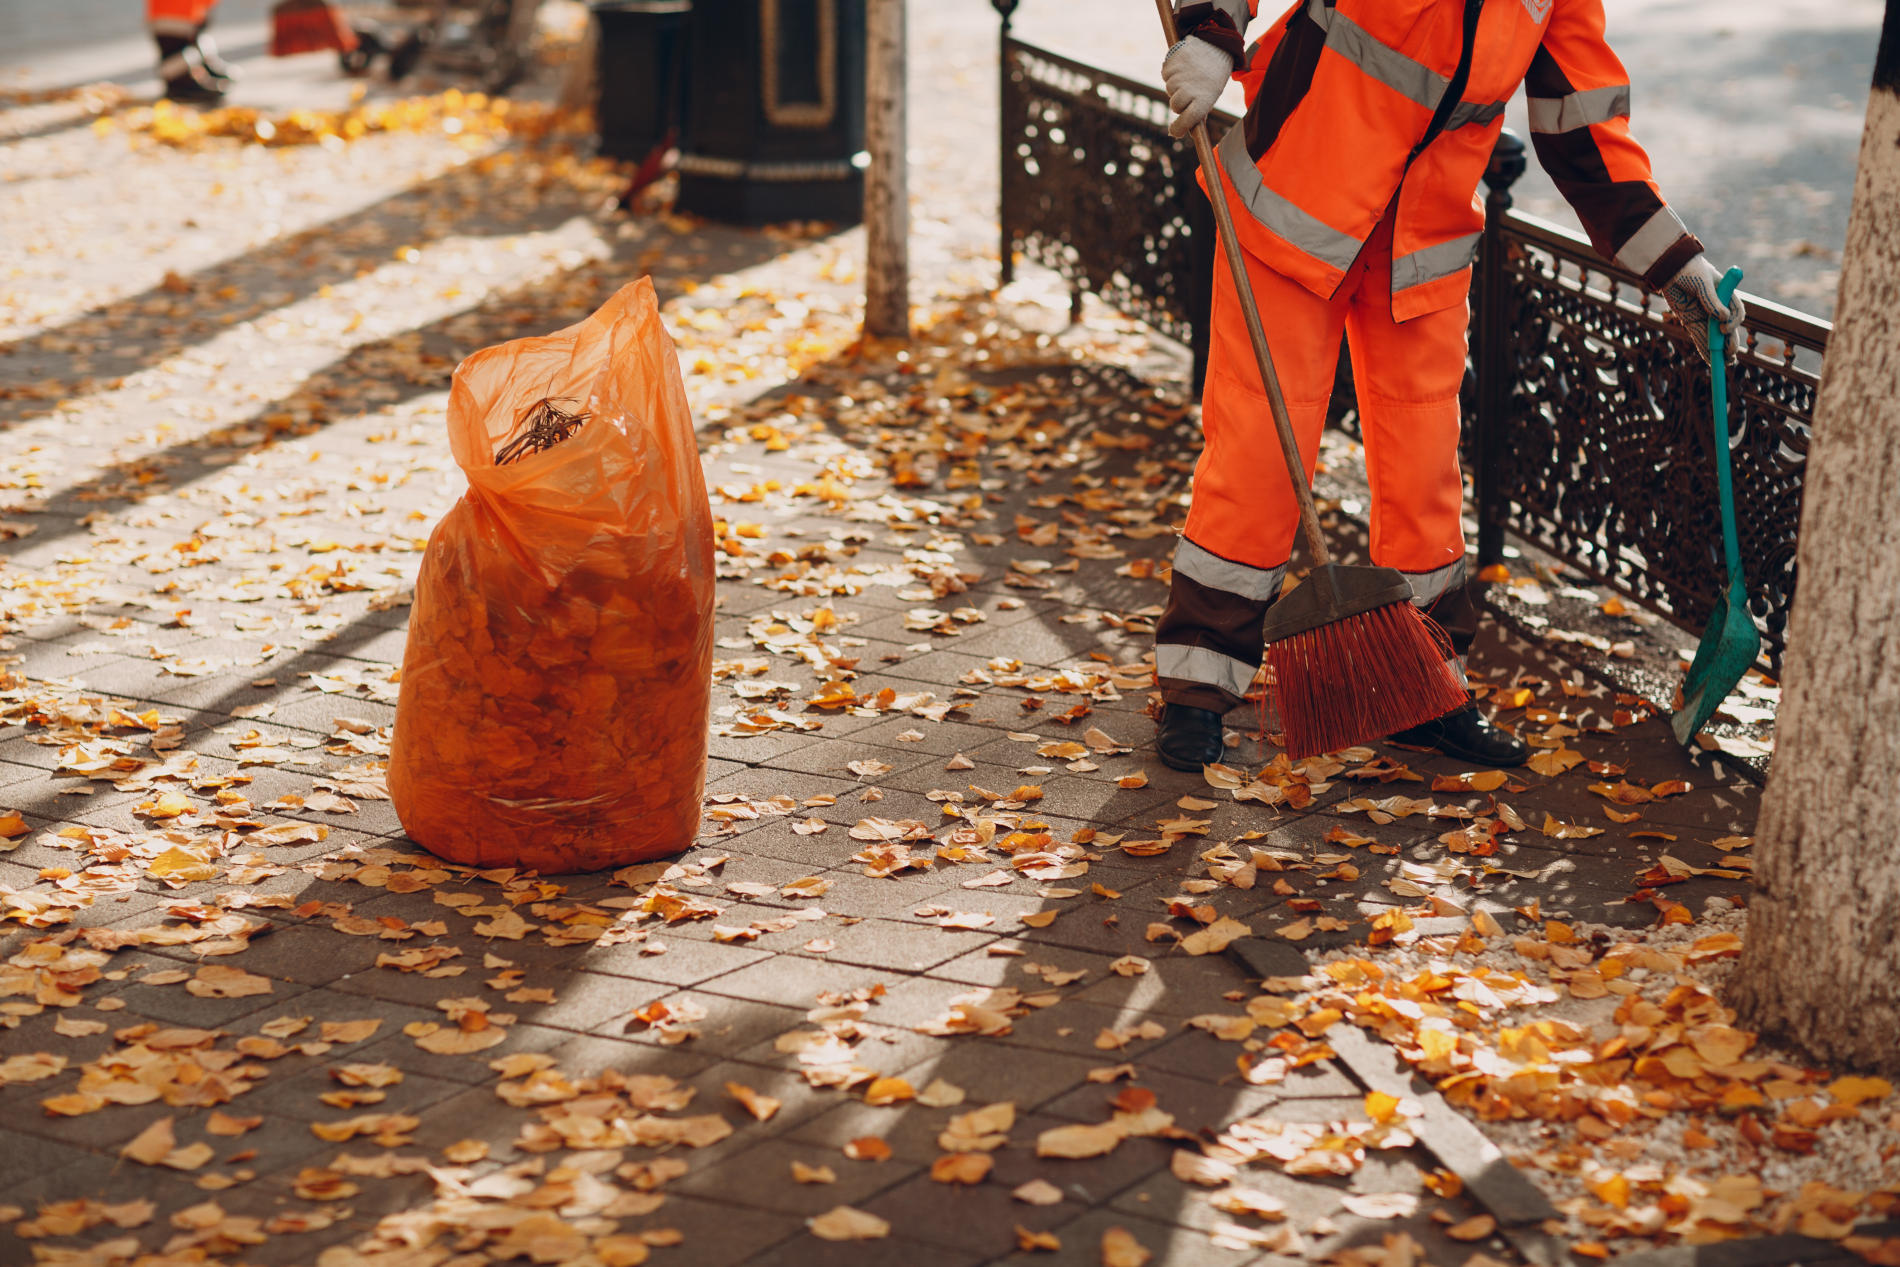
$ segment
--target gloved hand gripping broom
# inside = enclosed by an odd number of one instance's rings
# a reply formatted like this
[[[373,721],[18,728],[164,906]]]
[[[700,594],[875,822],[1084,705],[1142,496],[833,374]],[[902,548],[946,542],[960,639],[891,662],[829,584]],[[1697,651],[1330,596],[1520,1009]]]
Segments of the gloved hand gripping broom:
[[[1288,753],[1296,758],[1337,750],[1425,723],[1465,705],[1469,697],[1446,659],[1446,647],[1411,601],[1410,581],[1396,569],[1335,564],[1324,538],[1242,255],[1209,132],[1204,122],[1193,127],[1192,137],[1263,385],[1268,396],[1286,468],[1299,508],[1302,528],[1315,565],[1305,582],[1273,604],[1264,620],[1265,656]],[[1171,0],[1155,0],[1170,48],[1178,41]]]

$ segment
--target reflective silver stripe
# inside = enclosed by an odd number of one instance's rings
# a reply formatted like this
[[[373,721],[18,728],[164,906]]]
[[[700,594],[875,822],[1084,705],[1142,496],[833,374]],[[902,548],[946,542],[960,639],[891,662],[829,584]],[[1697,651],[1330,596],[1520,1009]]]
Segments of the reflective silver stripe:
[[[1669,207],[1664,205],[1616,251],[1615,262],[1622,267],[1637,274],[1646,274],[1668,249],[1689,233],[1686,227]]]
[[[1324,0],[1308,0],[1308,15],[1327,31],[1326,46],[1349,60],[1370,76],[1428,109],[1435,109],[1449,82],[1447,78],[1385,44],[1348,17],[1340,13]]]
[[[188,74],[191,69],[191,64],[182,52],[173,55],[162,60],[159,65],[158,74],[163,79],[170,80]]]
[[[1269,601],[1279,594],[1286,569],[1285,565],[1268,569],[1259,569],[1225,559],[1210,552],[1184,537],[1177,544],[1173,562],[1175,571],[1205,586],[1255,601]]]
[[[1462,557],[1449,564],[1428,572],[1405,574],[1412,587],[1412,600],[1415,605],[1426,608],[1452,589],[1464,583],[1466,575],[1466,562]]]
[[[198,27],[190,21],[176,18],[152,18],[148,24],[149,30],[153,35],[172,36],[190,38],[196,34]]]
[[[1157,677],[1195,682],[1215,686],[1238,697],[1244,696],[1257,671],[1257,667],[1205,647],[1165,643],[1156,645]]]
[[[1327,32],[1326,46],[1354,63],[1364,73],[1429,110],[1436,110],[1450,80],[1389,46],[1322,0],[1308,0],[1307,14]],[[1506,102],[1475,103],[1460,101],[1451,111],[1444,126],[1447,131],[1473,124],[1487,125],[1505,113]]]
[[[1244,127],[1231,127],[1217,146],[1223,167],[1240,201],[1257,221],[1296,249],[1342,272],[1349,268],[1359,253],[1362,240],[1333,228],[1267,187],[1256,163],[1247,151]]]
[[[1450,131],[1469,125],[1488,125],[1504,113],[1507,103],[1502,101],[1482,104],[1461,101],[1453,108],[1448,117],[1445,130]]]
[[[1394,293],[1456,274],[1471,265],[1482,234],[1473,232],[1394,259],[1392,265],[1391,288]]]
[[[1565,133],[1619,118],[1627,118],[1630,113],[1630,87],[1625,83],[1577,92],[1561,97],[1528,97],[1530,131],[1543,134]]]

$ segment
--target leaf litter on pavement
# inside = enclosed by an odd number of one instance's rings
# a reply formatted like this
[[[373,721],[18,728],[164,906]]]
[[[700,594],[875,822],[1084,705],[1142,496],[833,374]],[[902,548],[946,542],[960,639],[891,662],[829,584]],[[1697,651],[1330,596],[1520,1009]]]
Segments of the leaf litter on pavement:
[[[1374,1094],[1337,1121],[1286,1121],[1269,1109],[1220,1121],[1183,1121],[1141,1082],[1146,1051],[1181,1028],[1226,1046],[1238,1084],[1269,1089],[1330,1058],[1329,1029],[1356,1023],[1390,1044],[1557,1193],[1578,1252],[1787,1229],[1836,1238],[1900,1203],[1893,1088],[1785,1061],[1732,1023],[1718,986],[1739,945],[1733,910],[1699,915],[1667,897],[1673,883],[1747,875],[1746,839],[1673,842],[1630,886],[1658,915],[1650,932],[1603,929],[1486,901],[1526,843],[1560,849],[1606,830],[1535,808],[1554,780],[1585,787],[1615,826],[1692,789],[1588,758],[1589,741],[1644,723],[1656,709],[1529,677],[1483,687],[1539,748],[1529,772],[1422,775],[1372,747],[1290,762],[1261,735],[1252,764],[1209,766],[1198,792],[1112,825],[1058,813],[1071,789],[1145,789],[1151,636],[1183,507],[1183,467],[1166,442],[1191,416],[1176,393],[1111,391],[1090,368],[1130,361],[1145,336],[1112,317],[1052,337],[1030,303],[938,293],[909,348],[856,342],[849,253],[794,232],[807,261],[796,292],[734,277],[685,284],[667,306],[706,433],[725,597],[763,598],[719,643],[714,734],[727,741],[893,730],[839,764],[844,790],[815,793],[789,770],[771,791],[711,793],[699,852],[614,873],[604,887],[453,865],[349,826],[382,803],[397,658],[322,651],[353,619],[401,611],[429,523],[452,499],[436,421],[446,369],[481,343],[563,322],[618,275],[584,238],[518,239],[557,266],[448,310],[427,341],[400,330],[359,349],[355,368],[267,405],[189,396],[209,368],[183,351],[104,382],[90,375],[106,344],[142,338],[141,312],[88,319],[59,375],[0,393],[38,435],[98,418],[111,459],[85,458],[77,500],[97,507],[67,548],[0,566],[0,649],[81,630],[67,657],[149,665],[162,681],[238,673],[254,685],[217,719],[0,661],[0,719],[59,783],[61,805],[0,806],[0,849],[33,859],[0,879],[0,916],[19,929],[0,968],[1,1085],[31,1085],[44,1113],[68,1118],[157,1104],[174,1111],[125,1136],[124,1159],[193,1176],[206,1192],[251,1183],[244,1099],[299,1059],[329,1068],[306,1128],[336,1151],[298,1170],[294,1206],[267,1218],[228,1213],[214,1198],[167,1215],[163,1252],[215,1259],[337,1223],[370,1182],[413,1175],[434,1194],[318,1257],[323,1267],[405,1262],[419,1245],[542,1262],[638,1264],[684,1240],[665,1220],[669,1185],[694,1169],[693,1153],[779,1116],[788,1095],[733,1078],[710,1092],[664,1075],[565,1069],[558,1054],[492,1050],[557,992],[536,982],[547,950],[664,956],[669,935],[826,952],[865,918],[827,892],[847,879],[932,883],[910,920],[983,936],[1017,981],[968,989],[906,1029],[953,1042],[1000,1040],[1102,979],[1134,982],[1251,937],[1317,944],[1312,971],[1182,1020],[1130,1014],[1094,1033],[1096,1116],[1023,1133],[1014,1102],[969,1105],[961,1087],[884,1067],[883,982],[826,992],[770,1045],[805,1088],[894,1114],[930,1112],[939,1149],[926,1174],[945,1191],[994,1184],[998,1154],[1032,1155],[1046,1176],[1009,1185],[1027,1210],[1064,1203],[1063,1168],[1150,1139],[1171,1148],[1170,1172],[1217,1215],[1207,1235],[1222,1248],[1303,1255],[1346,1221],[1430,1217],[1455,1242],[1492,1233],[1441,1171],[1418,1193],[1340,1192],[1328,1215],[1297,1224],[1268,1175],[1334,1182],[1361,1173],[1370,1154],[1414,1149],[1417,1105]],[[449,98],[294,121],[158,110],[105,124],[199,157],[241,142],[282,147],[405,132],[457,151],[439,215],[477,193],[520,202],[522,184],[597,199],[613,176],[562,151],[508,148],[510,129],[541,130],[493,101]],[[372,974],[432,983],[431,1020],[307,1018],[246,960],[287,928],[374,946]],[[423,1117],[382,1108],[412,1051],[482,1065],[512,1140],[461,1139],[430,1156],[413,1142]],[[82,1263],[131,1260],[158,1209],[75,1197],[5,1214],[33,1244],[103,1230]],[[57,447],[0,460],[0,534],[27,544],[61,530],[44,513],[70,483]],[[1092,919],[1141,931],[1144,948],[1095,971],[1041,963],[1034,932],[1087,905]],[[842,863],[766,881],[724,878],[752,831],[780,819],[802,839],[850,841]],[[468,285],[467,251],[362,232],[342,244],[367,272],[393,265],[447,294]],[[707,1045],[707,1005],[682,991],[625,1010],[627,1032],[660,1046]],[[256,999],[263,1009],[206,1029],[146,1021],[127,995],[174,988],[198,1000]],[[268,305],[235,321],[246,339],[354,334],[370,293],[319,295],[297,329],[272,331]],[[1053,666],[977,641],[1033,607],[1088,649]],[[825,1186],[894,1152],[869,1134],[792,1164],[777,1182]],[[844,1202],[806,1220],[816,1238],[875,1242],[904,1228]],[[170,325],[214,294],[171,274],[147,303]],[[1409,1233],[1327,1256],[1340,1265],[1420,1262]],[[1099,1235],[1102,1263],[1149,1262],[1141,1237],[1119,1225]],[[644,227],[653,258],[693,241],[693,223],[673,216]],[[326,457],[323,430],[354,425],[376,462]],[[160,428],[138,421],[125,390],[184,406]],[[389,895],[428,895],[428,916],[357,912]],[[65,814],[113,794],[133,799],[111,825]],[[918,680],[886,671],[941,650],[956,667]],[[272,720],[312,701],[334,705],[316,732]],[[1058,1250],[1067,1232],[1008,1228],[1023,1251]],[[136,925],[95,916],[137,894],[157,903]],[[1323,840],[1274,834],[1327,807]],[[1169,883],[1127,897],[1114,887],[1131,870]],[[933,772],[921,797],[887,782],[916,768]],[[1006,522],[994,508],[1022,487],[1035,490]]]

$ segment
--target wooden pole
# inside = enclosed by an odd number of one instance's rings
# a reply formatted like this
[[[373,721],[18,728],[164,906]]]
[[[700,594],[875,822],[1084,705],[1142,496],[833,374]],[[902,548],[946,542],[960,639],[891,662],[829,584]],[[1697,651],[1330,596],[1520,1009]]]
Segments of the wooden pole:
[[[866,132],[870,162],[865,181],[866,275],[865,333],[875,337],[908,338],[910,333],[906,97],[906,0],[869,0],[867,16]]]

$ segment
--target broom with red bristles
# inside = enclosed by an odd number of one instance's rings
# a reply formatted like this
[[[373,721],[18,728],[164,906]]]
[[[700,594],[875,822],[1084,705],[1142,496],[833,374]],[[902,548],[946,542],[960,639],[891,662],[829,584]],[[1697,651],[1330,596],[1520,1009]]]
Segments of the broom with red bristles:
[[[353,29],[338,8],[326,0],[281,0],[271,8],[271,34],[268,53],[275,58],[317,51],[351,52],[358,46],[358,39]]]
[[[1430,721],[1465,705],[1469,696],[1450,664],[1441,635],[1414,606],[1409,580],[1396,569],[1335,564],[1322,531],[1241,251],[1209,132],[1204,122],[1192,129],[1192,138],[1276,429],[1299,509],[1302,528],[1315,565],[1305,581],[1270,607],[1264,623],[1265,659],[1288,753],[1297,759],[1366,742]],[[1155,0],[1170,48],[1178,41],[1171,0]]]

